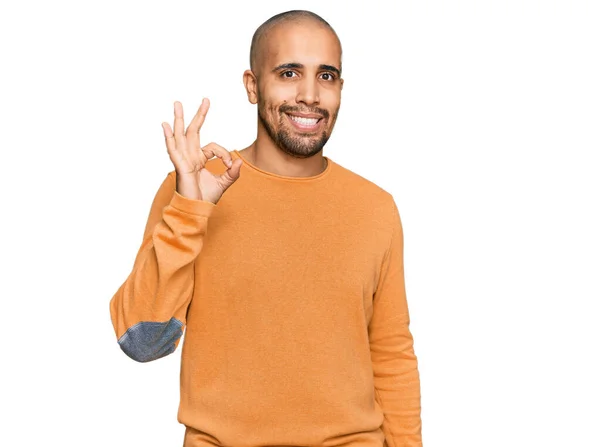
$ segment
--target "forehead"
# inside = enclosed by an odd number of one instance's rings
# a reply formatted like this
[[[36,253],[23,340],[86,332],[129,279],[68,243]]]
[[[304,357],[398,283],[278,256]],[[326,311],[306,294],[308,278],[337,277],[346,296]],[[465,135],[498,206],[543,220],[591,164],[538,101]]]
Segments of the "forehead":
[[[275,27],[267,34],[264,44],[264,61],[267,69],[288,62],[297,62],[307,66],[325,64],[339,66],[341,59],[341,49],[337,38],[333,32],[324,26],[308,22],[284,23]]]

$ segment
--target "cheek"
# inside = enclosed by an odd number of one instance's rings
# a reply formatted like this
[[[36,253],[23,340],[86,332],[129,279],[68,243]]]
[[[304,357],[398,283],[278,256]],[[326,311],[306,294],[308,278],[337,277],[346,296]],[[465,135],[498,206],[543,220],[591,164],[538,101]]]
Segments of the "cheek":
[[[270,105],[275,105],[275,108],[284,103],[289,104],[295,104],[296,92],[293,86],[289,85],[276,85],[269,88],[267,95],[268,101]]]
[[[322,106],[325,106],[330,112],[332,114],[340,107],[341,101],[341,96],[340,91],[328,91],[323,95],[322,102]]]
[[[327,96],[327,102],[321,105],[326,108],[329,113],[329,121],[328,126],[332,126],[337,114],[339,108],[341,103],[341,95],[333,93]]]
[[[273,102],[271,98],[263,96],[261,96],[260,106],[263,111],[263,113],[269,121],[273,122],[278,120],[278,106]]]

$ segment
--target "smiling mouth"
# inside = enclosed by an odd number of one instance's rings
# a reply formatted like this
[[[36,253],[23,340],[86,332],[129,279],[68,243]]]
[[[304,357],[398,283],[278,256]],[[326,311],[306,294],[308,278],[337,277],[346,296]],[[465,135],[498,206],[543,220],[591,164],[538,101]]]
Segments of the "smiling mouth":
[[[297,129],[304,130],[315,130],[320,127],[321,121],[322,123],[322,118],[305,118],[293,115],[286,113],[290,121]]]

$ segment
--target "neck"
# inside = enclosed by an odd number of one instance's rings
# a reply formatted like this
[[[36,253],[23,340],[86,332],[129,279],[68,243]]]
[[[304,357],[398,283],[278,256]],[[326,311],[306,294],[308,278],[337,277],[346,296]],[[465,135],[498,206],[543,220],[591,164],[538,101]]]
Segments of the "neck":
[[[317,175],[324,171],[327,166],[327,162],[323,155],[322,149],[317,153],[307,158],[299,158],[291,155],[285,152],[275,144],[273,140],[268,137],[267,133],[259,131],[257,139],[249,146],[243,150],[239,151],[245,159],[255,166],[262,170],[279,175],[294,177],[307,177]]]

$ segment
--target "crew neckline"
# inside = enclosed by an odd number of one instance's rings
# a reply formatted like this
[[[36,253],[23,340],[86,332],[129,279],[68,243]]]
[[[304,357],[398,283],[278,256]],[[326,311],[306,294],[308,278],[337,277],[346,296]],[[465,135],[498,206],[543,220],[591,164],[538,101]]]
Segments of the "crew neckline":
[[[274,179],[278,179],[288,181],[300,182],[304,182],[316,180],[323,178],[331,171],[332,167],[332,163],[331,159],[324,155],[322,156],[327,162],[326,168],[320,173],[316,175],[312,176],[304,177],[300,177],[286,176],[266,171],[254,165],[241,155],[239,151],[234,149],[233,151],[242,161],[245,166],[261,175],[262,176]]]

